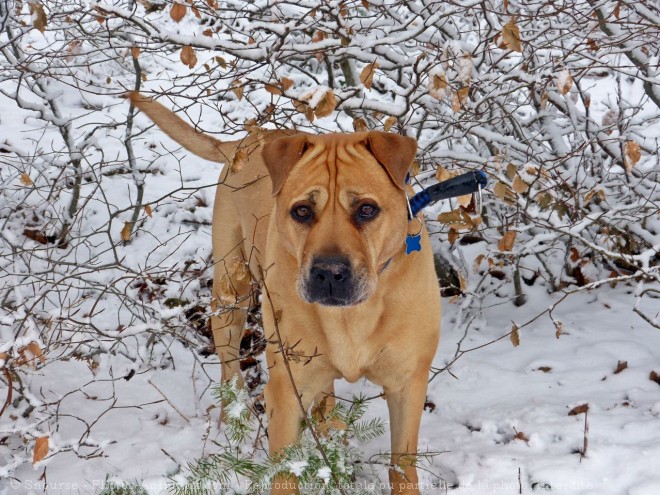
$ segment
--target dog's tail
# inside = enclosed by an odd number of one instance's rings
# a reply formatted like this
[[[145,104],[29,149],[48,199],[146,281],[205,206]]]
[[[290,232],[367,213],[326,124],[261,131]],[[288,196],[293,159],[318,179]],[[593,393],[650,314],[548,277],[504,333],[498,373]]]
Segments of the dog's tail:
[[[187,150],[204,159],[216,162],[227,163],[231,161],[236,147],[235,143],[220,141],[206,134],[199,132],[170,110],[161,104],[134,91],[126,95],[135,106],[144,113],[167,135]]]

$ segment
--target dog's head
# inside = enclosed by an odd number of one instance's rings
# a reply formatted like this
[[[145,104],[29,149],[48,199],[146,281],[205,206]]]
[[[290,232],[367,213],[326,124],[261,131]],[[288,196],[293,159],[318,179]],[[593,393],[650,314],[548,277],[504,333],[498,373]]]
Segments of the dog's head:
[[[415,156],[417,145],[415,139],[381,132],[331,134],[322,136],[298,135],[279,138],[264,145],[262,155],[273,184],[273,193],[276,197],[275,222],[285,250],[296,259],[298,270],[298,292],[303,300],[328,306],[349,306],[358,304],[369,298],[375,291],[379,274],[402,248],[407,231],[408,213],[404,192],[405,178]]]

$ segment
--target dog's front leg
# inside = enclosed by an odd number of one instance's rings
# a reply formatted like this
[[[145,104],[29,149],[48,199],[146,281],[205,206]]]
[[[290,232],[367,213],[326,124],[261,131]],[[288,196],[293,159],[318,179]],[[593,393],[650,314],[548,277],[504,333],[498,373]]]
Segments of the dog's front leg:
[[[306,365],[290,361],[289,365],[291,372],[291,377],[278,354],[273,365],[269,366],[269,380],[264,390],[268,420],[268,427],[269,449],[271,457],[277,458],[287,446],[295,444],[300,440],[301,428],[304,416],[303,410],[307,413],[315,397],[325,390],[329,390],[332,386],[332,378],[327,376],[315,365],[314,360]],[[299,493],[297,480],[292,476],[277,476],[272,482],[271,495],[286,495]],[[296,388],[292,385],[292,377]]]
[[[409,382],[397,390],[384,389],[390,415],[391,433],[392,465],[398,466],[398,469],[390,469],[389,476],[393,494],[419,495],[419,490],[416,463],[416,456],[420,423],[426,395],[428,379],[429,366],[421,366],[412,376]]]

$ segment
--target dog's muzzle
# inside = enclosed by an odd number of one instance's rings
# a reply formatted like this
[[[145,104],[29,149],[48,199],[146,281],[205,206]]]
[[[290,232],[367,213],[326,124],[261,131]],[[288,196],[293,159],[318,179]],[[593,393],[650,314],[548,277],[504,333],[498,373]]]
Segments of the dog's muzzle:
[[[361,299],[358,288],[358,284],[354,276],[350,261],[344,256],[320,256],[313,259],[310,269],[300,288],[301,295],[307,302],[330,306],[347,306],[357,304]]]

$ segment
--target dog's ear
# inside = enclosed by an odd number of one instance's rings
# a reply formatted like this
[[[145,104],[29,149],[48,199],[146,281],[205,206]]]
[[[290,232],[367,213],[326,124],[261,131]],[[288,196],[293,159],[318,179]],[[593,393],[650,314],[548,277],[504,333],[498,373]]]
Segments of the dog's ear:
[[[262,149],[262,154],[263,160],[268,171],[272,182],[272,192],[273,196],[277,195],[280,191],[286,178],[293,167],[300,159],[309,144],[305,134],[292,135],[294,136],[281,137],[265,143]]]
[[[137,92],[131,92],[126,95],[134,106],[143,112],[167,135],[187,150],[200,157],[215,162],[226,163],[232,158],[226,155],[225,144],[214,138],[196,130],[170,110],[159,103]]]
[[[383,166],[395,185],[401,189],[405,188],[405,180],[416,154],[417,148],[417,143],[414,138],[403,136],[397,134],[375,131],[368,132],[366,143],[367,147],[379,163]]]

